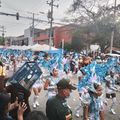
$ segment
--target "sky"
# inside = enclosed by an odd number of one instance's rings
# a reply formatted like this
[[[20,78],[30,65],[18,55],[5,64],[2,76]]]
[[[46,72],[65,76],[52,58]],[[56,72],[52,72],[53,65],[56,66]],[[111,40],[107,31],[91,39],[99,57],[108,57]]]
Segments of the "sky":
[[[34,15],[31,13],[35,13],[35,18],[38,19],[47,20],[47,13],[49,9],[50,11],[50,7],[47,3],[47,0],[0,0],[1,2],[0,12],[8,13],[13,14],[17,14],[15,13],[19,12],[20,16],[32,17]],[[0,15],[0,26],[4,26],[5,28],[5,36],[16,36],[23,35],[24,33],[24,29],[30,28],[28,27],[32,25],[32,20],[29,20],[21,18],[18,20],[16,20],[16,17],[7,16],[3,15]],[[58,8],[54,7],[54,11],[53,16],[55,22],[57,22],[61,23],[61,21],[60,20],[65,17],[66,17],[66,12],[70,5],[72,4],[73,0],[54,0],[54,4],[57,5],[58,3],[59,7]],[[49,27],[50,25],[47,23],[45,23],[35,22],[35,27],[40,29],[44,29]],[[44,14],[39,13],[41,12],[44,12]],[[49,3],[52,0],[48,0]],[[2,33],[2,32],[0,32],[0,37]],[[1,31],[1,27],[0,30]]]

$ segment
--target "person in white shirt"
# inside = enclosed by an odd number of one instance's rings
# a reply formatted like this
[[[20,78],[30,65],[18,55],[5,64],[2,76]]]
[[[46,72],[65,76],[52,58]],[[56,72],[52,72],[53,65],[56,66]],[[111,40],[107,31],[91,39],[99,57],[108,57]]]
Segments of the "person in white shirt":
[[[80,100],[79,103],[76,108],[75,115],[77,117],[81,116],[80,115],[81,103],[81,98],[82,94],[86,93],[85,89],[86,90],[87,89],[83,88],[79,89],[78,87],[79,99]],[[78,83],[79,85],[81,81],[85,74],[82,70],[79,70],[77,73]]]
[[[114,74],[111,70],[109,75],[105,77],[106,83],[106,98],[107,100],[112,99],[112,102],[110,106],[110,110],[109,110],[112,114],[116,114],[116,113],[113,108],[114,108],[114,107],[116,104],[116,91],[118,90],[115,85],[115,83]]]
[[[33,85],[32,88],[34,93],[33,104],[33,108],[35,108],[39,106],[40,105],[38,101],[39,95],[41,91],[42,87],[43,84],[41,78],[42,80],[41,76]]]
[[[83,107],[83,120],[105,120],[104,111],[104,103],[102,95],[103,93],[102,87],[100,83],[93,83],[93,85],[91,85],[88,89],[88,93],[90,94],[86,94],[83,101],[84,106]]]
[[[44,90],[48,90],[48,99],[56,95],[57,93],[57,88],[56,84],[59,82],[60,78],[60,77],[58,73],[58,69],[54,68],[52,71],[52,73],[50,77],[46,80],[44,86]]]
[[[34,93],[33,104],[33,108],[39,107],[40,103],[39,105],[38,99],[43,85],[43,73],[38,80],[33,84],[32,89]],[[35,63],[36,61],[37,63],[38,57],[37,55],[34,59]],[[43,72],[41,68],[42,74]],[[39,65],[39,67],[40,67],[40,66]]]

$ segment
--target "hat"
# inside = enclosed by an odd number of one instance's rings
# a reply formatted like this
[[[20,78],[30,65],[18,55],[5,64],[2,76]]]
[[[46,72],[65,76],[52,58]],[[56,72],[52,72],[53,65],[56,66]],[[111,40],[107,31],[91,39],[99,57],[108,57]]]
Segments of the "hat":
[[[64,89],[69,88],[67,89],[75,90],[77,88],[71,84],[70,84],[69,80],[68,80],[64,78],[60,80],[57,84],[57,88],[60,89]]]
[[[98,82],[95,82],[89,86],[88,90],[94,93],[96,93],[96,89],[94,88],[98,88],[96,87],[102,84]]]

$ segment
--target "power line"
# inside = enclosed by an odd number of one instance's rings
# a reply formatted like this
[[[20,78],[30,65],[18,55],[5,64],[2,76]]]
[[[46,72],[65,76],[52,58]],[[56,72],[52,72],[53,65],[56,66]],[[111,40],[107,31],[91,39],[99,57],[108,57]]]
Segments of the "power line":
[[[8,13],[0,12],[0,15],[3,15],[17,17],[15,18],[17,19],[21,18],[30,20],[34,19],[31,17],[21,16],[17,13],[15,14]],[[49,21],[40,19],[36,19],[35,17],[34,21],[44,23],[49,23]],[[62,23],[57,22],[53,22],[54,24],[63,25],[67,25]],[[19,18],[16,18],[18,17],[19,15]]]
[[[9,2],[6,3],[5,1],[2,1],[8,8],[9,9],[16,11],[20,11],[7,3]]]
[[[30,14],[34,12],[24,11],[24,10],[16,9],[16,8],[14,8],[14,7],[4,1],[2,1],[6,5],[11,9],[15,11],[19,11],[19,12],[21,11],[21,12],[28,13]],[[43,14],[43,15],[47,15],[48,14],[42,11],[40,11],[39,13],[35,13],[35,15],[40,15]],[[58,24],[58,25],[65,25],[65,23],[60,23],[60,22],[53,22],[53,24]],[[36,22],[46,22],[49,23],[49,21],[46,20],[38,21],[37,19]],[[58,7],[58,5],[55,5],[53,4],[54,7]],[[50,5],[51,3],[50,3],[47,1],[47,4],[49,4]],[[23,16],[20,17],[23,18]],[[55,2],[55,0],[53,2]],[[1,1],[1,0],[0,0]],[[11,6],[11,7],[10,6]],[[40,14],[39,14],[40,13]],[[24,17],[25,18],[25,17]],[[28,18],[29,19],[29,18]],[[30,19],[31,19],[31,18]]]
[[[14,10],[15,12],[22,12],[22,13],[27,13],[28,14],[34,13],[32,11],[30,12],[30,11],[21,10],[13,7],[14,7],[4,1],[3,1],[4,4],[8,6],[8,9]],[[35,13],[35,15],[41,15],[41,13],[44,13],[44,12]],[[39,14],[40,13],[40,14]]]

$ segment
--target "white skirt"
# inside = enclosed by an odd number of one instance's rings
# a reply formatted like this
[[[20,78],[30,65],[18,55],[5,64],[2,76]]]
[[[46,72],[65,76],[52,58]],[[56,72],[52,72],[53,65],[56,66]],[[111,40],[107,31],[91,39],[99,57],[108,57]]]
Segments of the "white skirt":
[[[42,88],[43,85],[42,80],[39,79],[33,84],[32,88]]]

